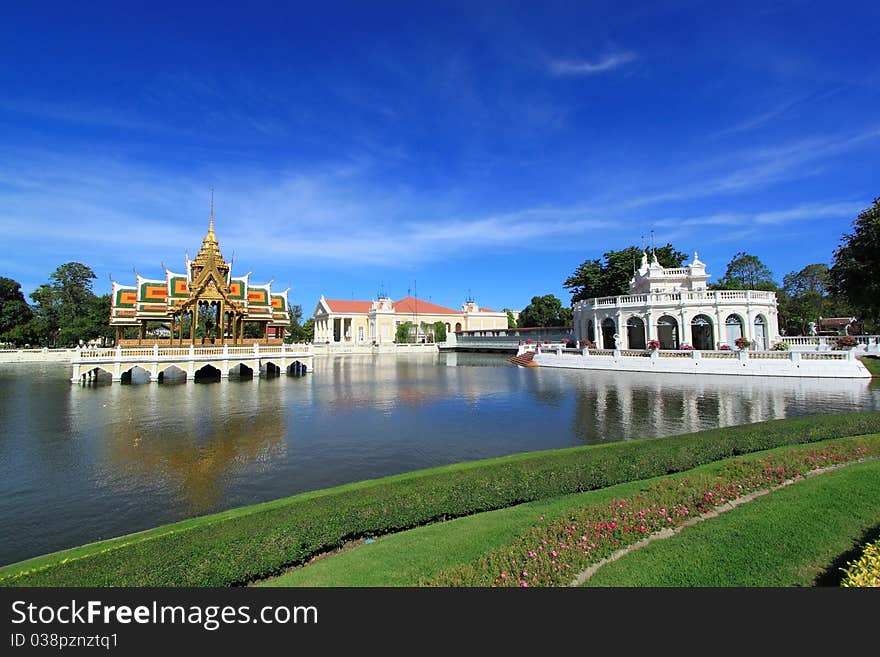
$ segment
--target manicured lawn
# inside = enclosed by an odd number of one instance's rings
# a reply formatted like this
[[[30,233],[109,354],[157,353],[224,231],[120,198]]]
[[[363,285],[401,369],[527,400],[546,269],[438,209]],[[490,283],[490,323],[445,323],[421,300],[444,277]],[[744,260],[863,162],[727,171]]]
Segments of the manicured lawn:
[[[672,538],[656,541],[600,568],[586,586],[665,586],[684,587],[707,586],[810,586],[842,554],[857,546],[867,530],[880,524],[880,461],[854,465],[805,480],[769,494],[714,518],[684,529]]]
[[[864,357],[860,359],[860,360],[870,372],[874,378],[880,378],[880,358],[874,357]]]
[[[861,439],[828,441],[809,447],[786,447],[706,465],[681,474],[628,483],[590,492],[564,496],[435,524],[378,538],[375,542],[358,546],[260,583],[267,586],[412,586],[427,582],[458,586],[489,585],[503,566],[484,567],[488,557],[497,556],[525,554],[515,547],[526,536],[533,535],[526,542],[540,544],[543,528],[558,524],[565,525],[585,509],[607,507],[610,501],[635,497],[653,490],[675,490],[694,480],[698,486],[726,479],[737,480],[737,472],[754,462],[763,463],[769,457],[780,463],[790,454],[799,453],[805,455],[830,453],[856,441],[880,443],[880,435]],[[875,508],[880,515],[880,502]]]
[[[645,482],[634,482],[594,491],[528,503],[505,509],[483,513],[380,537],[370,544],[361,545],[294,570],[284,575],[261,582],[259,586],[298,586],[313,587],[336,586],[413,586],[447,568],[465,564],[479,558],[489,550],[507,544],[542,516],[558,516],[587,504],[604,502],[613,497],[632,494],[643,486]]]

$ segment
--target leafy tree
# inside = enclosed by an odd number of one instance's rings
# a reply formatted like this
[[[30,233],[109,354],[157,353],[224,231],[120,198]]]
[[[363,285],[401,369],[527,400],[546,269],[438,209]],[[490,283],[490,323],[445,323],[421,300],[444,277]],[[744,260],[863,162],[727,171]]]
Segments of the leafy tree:
[[[445,324],[441,321],[433,322],[433,334],[435,342],[445,342],[447,337],[446,328]]]
[[[303,313],[301,305],[295,304],[289,310],[290,321],[288,334],[285,341],[289,343],[299,343],[312,341],[314,336],[314,319],[307,320],[305,324],[301,324]]]
[[[853,223],[853,232],[842,235],[841,243],[834,255],[834,260],[830,273],[832,284],[835,290],[847,300],[855,313],[870,324],[873,331],[880,329],[880,248],[880,198],[875,198],[871,207],[863,211]]]
[[[523,309],[520,315],[520,327],[538,327],[561,326],[566,325],[566,319],[571,323],[571,309],[562,307],[561,301],[551,293],[540,297],[532,297],[530,304]]]
[[[783,280],[783,287],[778,295],[780,320],[789,334],[808,334],[810,322],[817,322],[819,317],[840,316],[849,312],[844,303],[832,290],[829,266],[823,263],[807,265],[801,271],[788,273]]]
[[[709,286],[712,289],[762,290],[767,291],[778,291],[778,286],[773,280],[772,273],[757,256],[751,255],[744,252],[739,252],[733,256],[732,260],[728,263],[725,275],[715,283]]]
[[[10,278],[0,277],[0,340],[8,340],[13,341],[9,334],[15,327],[26,324],[32,319],[33,314],[25,299],[18,282]]]
[[[641,261],[643,250],[635,245],[621,250],[605,252],[602,259],[585,260],[562,284],[572,293],[572,302],[596,297],[613,296],[627,293],[634,269]],[[654,250],[658,261],[664,267],[681,267],[687,255],[668,243]]]
[[[46,346],[54,346],[56,341],[60,326],[60,302],[52,286],[48,284],[43,284],[29,295],[34,302],[33,312],[38,321],[33,324],[33,328],[39,331],[33,344],[40,344]]]
[[[504,312],[506,313],[507,317],[508,328],[517,328],[517,321],[513,314],[512,310],[507,308],[503,308]]]
[[[396,329],[395,338],[397,343],[408,343],[412,340],[411,336],[413,325],[410,321],[406,321],[399,324]]]

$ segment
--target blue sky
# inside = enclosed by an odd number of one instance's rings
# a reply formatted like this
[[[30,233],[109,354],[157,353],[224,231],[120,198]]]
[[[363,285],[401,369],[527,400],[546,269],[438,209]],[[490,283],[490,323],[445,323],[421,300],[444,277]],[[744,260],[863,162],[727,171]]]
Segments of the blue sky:
[[[457,308],[470,292],[482,306],[523,308],[533,295],[552,293],[569,302],[561,282],[584,260],[640,241],[653,228],[656,241],[698,252],[716,278],[740,249],[758,255],[778,277],[814,262],[829,262],[842,234],[880,192],[880,3],[663,2],[419,3],[215,3],[181,8],[171,3],[6,3],[0,31],[0,275],[16,278],[29,293],[63,261],[82,261],[97,271],[96,292],[109,291],[109,278],[162,277],[162,264],[182,272],[184,251],[195,254],[207,227],[210,191],[214,187],[216,232],[236,274],[252,270],[254,283],[274,279],[310,316],[318,297],[374,299],[381,283],[394,299],[416,288],[420,297]]]

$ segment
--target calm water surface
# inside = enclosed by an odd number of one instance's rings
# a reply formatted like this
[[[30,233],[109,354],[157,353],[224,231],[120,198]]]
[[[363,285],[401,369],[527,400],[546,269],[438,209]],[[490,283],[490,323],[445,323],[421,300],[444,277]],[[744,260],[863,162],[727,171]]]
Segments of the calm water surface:
[[[0,564],[201,514],[352,481],[448,463],[525,451],[667,435],[714,427],[821,412],[880,410],[880,388],[867,382],[756,379],[733,377],[620,373],[513,367],[500,355],[454,354],[318,357],[313,375],[188,385],[184,383],[70,385],[68,366],[61,364],[0,364]]]

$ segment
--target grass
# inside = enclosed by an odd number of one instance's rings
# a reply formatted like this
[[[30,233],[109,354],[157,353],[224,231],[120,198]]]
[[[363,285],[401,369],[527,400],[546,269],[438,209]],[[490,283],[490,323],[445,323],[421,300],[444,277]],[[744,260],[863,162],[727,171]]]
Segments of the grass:
[[[871,356],[865,356],[860,358],[860,360],[870,372],[873,378],[880,378],[880,358]]]
[[[690,587],[701,586],[810,586],[828,570],[838,556],[858,545],[865,533],[877,528],[880,518],[880,461],[854,465],[805,480],[762,497],[717,517],[684,529],[674,537],[654,542],[598,569],[586,585],[635,587],[656,586]]]
[[[596,491],[559,497],[427,526],[379,538],[373,543],[358,546],[260,583],[265,586],[412,586],[427,582],[458,586],[491,584],[499,569],[495,564],[486,569],[482,564],[494,554],[504,560],[516,555],[517,550],[511,548],[524,538],[556,523],[565,525],[585,509],[606,509],[610,501],[637,497],[652,490],[674,490],[678,496],[685,481],[696,481],[700,487],[707,482],[723,481],[724,477],[737,479],[756,462],[761,471],[769,458],[779,465],[786,459],[791,463],[803,463],[804,455],[830,453],[867,446],[876,454],[880,448],[880,434],[874,436],[827,441],[808,447],[785,447],[746,457],[705,465],[683,474],[623,484]],[[533,536],[525,541],[532,545],[540,542],[539,537]]]
[[[276,575],[293,565],[304,563],[320,552],[335,549],[356,538],[386,534],[457,517],[681,471],[725,458],[782,445],[806,443],[831,438],[880,432],[880,412],[791,418],[672,437],[531,453],[436,468],[309,493],[162,526],[155,529],[44,556],[0,568],[0,586],[231,586]]]

